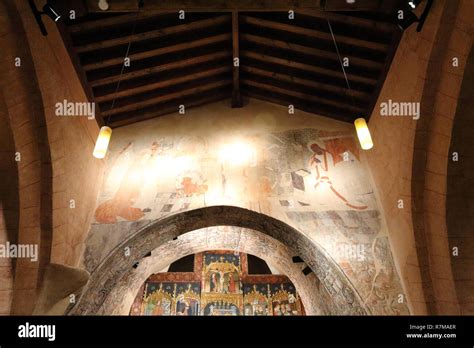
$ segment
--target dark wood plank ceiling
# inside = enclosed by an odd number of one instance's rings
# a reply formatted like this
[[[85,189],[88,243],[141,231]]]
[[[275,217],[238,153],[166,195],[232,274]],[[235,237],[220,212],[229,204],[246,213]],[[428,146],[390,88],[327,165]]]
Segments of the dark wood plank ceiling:
[[[98,103],[102,120],[114,127],[120,126],[178,111],[180,104],[187,108],[224,99],[232,100],[233,107],[241,106],[240,96],[261,99],[313,113],[349,122],[359,117],[369,117],[384,80],[401,35],[389,15],[364,12],[329,12],[308,9],[296,12],[294,19],[288,19],[288,12],[185,12],[185,19],[180,19],[177,12],[91,13],[73,21],[68,21],[64,37],[71,54],[78,64],[79,73],[85,77],[86,87],[93,101]],[[329,28],[328,21],[332,27],[341,56],[349,58],[349,65],[345,70],[351,89],[347,85]],[[234,67],[233,58],[239,56],[239,67]],[[123,66],[126,55],[130,60],[130,66]]]

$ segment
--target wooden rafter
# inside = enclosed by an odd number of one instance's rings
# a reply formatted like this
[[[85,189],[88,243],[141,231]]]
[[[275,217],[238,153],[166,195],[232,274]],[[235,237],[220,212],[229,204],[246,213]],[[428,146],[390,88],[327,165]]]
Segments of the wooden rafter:
[[[193,12],[184,2],[202,5],[208,0],[179,0],[173,4],[188,11],[183,18],[168,1],[145,1],[145,7],[121,13],[117,6],[126,6],[127,0],[110,2],[111,8],[108,14],[94,13],[75,21],[71,21],[66,29],[65,40],[90,98],[98,104],[98,113],[109,120],[112,127],[117,127],[178,111],[179,106],[191,107],[229,98],[233,107],[242,107],[242,96],[260,99],[287,106],[291,104],[298,109],[348,122],[361,115],[368,117],[378,96],[398,43],[400,34],[385,14],[380,20],[371,13],[322,12],[318,0],[308,7],[306,1],[275,0],[269,9],[270,0],[238,2],[250,7],[244,14],[236,1],[216,0],[214,10],[210,7],[201,13]],[[344,73],[328,27],[329,19],[342,57],[350,61]],[[291,3],[295,5],[276,12],[269,12]],[[289,8],[295,10],[295,17],[290,19],[288,15]],[[131,65],[124,65],[125,51]],[[369,2],[360,0],[361,6],[370,6]],[[234,58],[238,58],[239,64],[234,66]],[[349,81],[350,90],[345,80],[346,75]]]
[[[243,106],[242,102],[240,90],[239,72],[240,66],[239,38],[239,15],[237,11],[232,11],[232,39],[233,61],[233,80],[232,103],[232,108],[238,108]]]
[[[108,10],[110,12],[158,11],[174,11],[185,10],[191,12],[217,12],[219,11],[230,12],[234,10],[245,11],[287,11],[290,9],[302,8],[321,9],[321,5],[320,0],[261,0],[257,1],[253,0],[148,0],[143,2],[143,7],[139,8],[137,0],[114,0],[109,2],[110,6]],[[88,10],[91,12],[103,12],[98,6],[98,0],[86,0]]]
[[[106,77],[91,81],[90,84],[94,87],[106,84],[115,83],[119,81],[129,79],[142,77],[147,75],[161,72],[175,68],[184,68],[194,64],[196,64],[208,61],[216,60],[220,58],[227,57],[231,57],[231,52],[225,51],[215,52],[208,54],[204,55],[176,61],[130,72],[124,73],[122,75],[118,74]]]
[[[77,47],[76,49],[78,53],[104,49],[116,46],[125,45],[131,42],[136,42],[154,39],[159,39],[174,34],[191,31],[200,28],[224,23],[231,18],[227,15],[222,15],[217,17],[180,25],[149,31],[132,35],[128,35],[108,40],[103,40],[99,42],[96,42]]]

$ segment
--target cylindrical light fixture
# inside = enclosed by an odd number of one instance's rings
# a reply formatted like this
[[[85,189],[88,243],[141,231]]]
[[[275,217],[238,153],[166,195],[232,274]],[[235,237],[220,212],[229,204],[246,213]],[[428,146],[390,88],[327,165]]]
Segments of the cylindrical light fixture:
[[[112,132],[111,128],[107,126],[103,126],[100,130],[95,146],[93,153],[94,158],[102,159],[104,158],[107,152],[108,147],[110,140]]]
[[[368,150],[372,148],[373,144],[369,129],[368,128],[367,124],[364,118],[359,118],[354,121],[354,123],[359,141],[361,146],[363,150]]]

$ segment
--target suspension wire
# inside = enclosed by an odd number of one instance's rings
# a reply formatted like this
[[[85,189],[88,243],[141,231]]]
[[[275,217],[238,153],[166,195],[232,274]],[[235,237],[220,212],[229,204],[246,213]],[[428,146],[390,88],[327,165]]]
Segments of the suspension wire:
[[[128,58],[129,53],[135,32],[137,21],[138,21],[139,11],[136,12],[136,17],[134,21],[131,34],[131,38],[128,44],[125,55],[121,70],[117,84],[114,92],[114,96],[113,100],[109,109],[109,111],[113,109],[114,108],[117,97],[116,95],[119,89],[121,81],[122,81],[122,77],[125,67],[125,59]],[[108,125],[110,121],[111,115],[110,113],[107,118],[106,125]]]
[[[355,107],[355,102],[351,87],[344,67],[340,53],[337,44],[329,19],[327,17],[327,21],[328,25],[333,41],[338,57],[345,79],[349,92],[353,106]]]

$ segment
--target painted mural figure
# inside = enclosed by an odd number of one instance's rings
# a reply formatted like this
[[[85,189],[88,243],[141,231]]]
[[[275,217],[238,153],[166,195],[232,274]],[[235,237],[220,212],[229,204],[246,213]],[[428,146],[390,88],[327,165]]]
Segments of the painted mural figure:
[[[100,223],[115,223],[119,217],[129,221],[135,221],[141,219],[145,214],[143,210],[133,206],[140,195],[143,182],[143,177],[150,165],[157,155],[159,146],[157,142],[153,142],[150,149],[146,149],[140,152],[128,167],[118,189],[113,198],[101,203],[96,210],[95,215],[96,221]],[[131,142],[120,152],[116,162],[131,146]]]
[[[229,288],[228,288],[230,293],[235,293],[235,281],[234,277],[232,273],[230,273],[229,276]]]
[[[213,292],[218,292],[217,281],[217,277],[216,273],[212,273],[210,279],[210,291]]]
[[[334,167],[341,159],[336,158],[333,152],[328,151],[326,148],[323,148],[316,143],[309,144],[309,148],[313,153],[309,161],[309,166],[315,169],[316,175],[316,183],[314,187],[316,189],[320,185],[327,185],[336,196],[346,205],[351,208],[361,210],[368,208],[366,205],[358,205],[351,203],[342,195],[335,189],[329,176],[331,167]],[[329,159],[333,159],[330,163]],[[333,140],[339,140],[338,138]]]
[[[220,271],[219,272],[219,292],[224,293],[226,292],[225,281],[225,276],[224,272]]]

